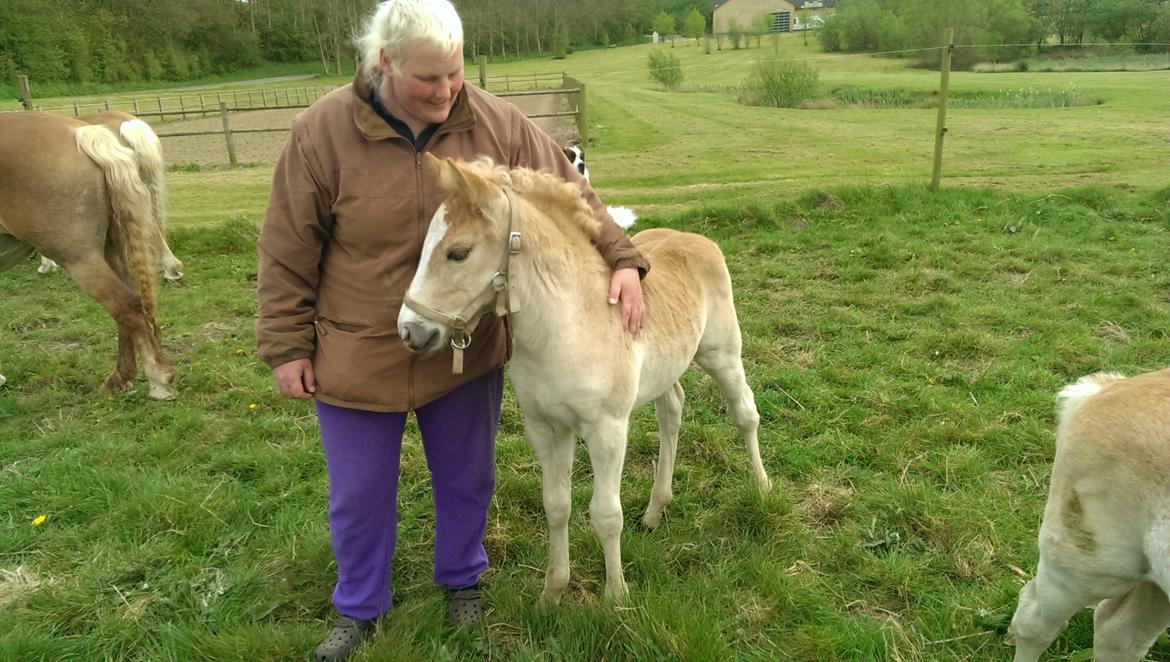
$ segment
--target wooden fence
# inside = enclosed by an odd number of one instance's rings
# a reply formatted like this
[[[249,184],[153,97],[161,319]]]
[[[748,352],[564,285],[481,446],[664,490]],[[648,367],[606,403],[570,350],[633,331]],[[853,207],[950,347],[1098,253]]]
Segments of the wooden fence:
[[[62,105],[50,106],[32,105],[31,110],[70,114],[75,117],[103,111],[120,110],[141,117],[156,117],[160,119],[183,119],[218,114],[221,104],[226,105],[229,111],[264,110],[296,108],[306,107],[335,87],[317,85],[275,89],[236,90],[210,93],[196,93],[187,95],[120,98],[84,102],[77,100]]]
[[[230,114],[238,112],[305,108],[335,88],[321,85],[259,90],[240,90],[146,97],[118,98],[95,101],[75,101],[61,105],[45,106],[36,105],[31,98],[26,77],[21,76],[20,85],[23,105],[28,110],[37,110],[71,115],[75,117],[111,110],[120,110],[141,117],[153,117],[165,122],[214,115],[221,116],[222,129],[213,131],[159,132],[159,138],[219,135],[223,137],[231,166],[238,165],[233,138],[234,134],[288,131],[288,127],[239,129],[231,128]],[[516,99],[515,103],[523,108],[523,97],[550,96],[553,100],[551,110],[525,113],[531,119],[572,118],[577,133],[575,140],[583,144],[587,139],[587,125],[585,121],[585,85],[564,73],[487,77],[485,67],[481,64],[480,86],[499,97]]]

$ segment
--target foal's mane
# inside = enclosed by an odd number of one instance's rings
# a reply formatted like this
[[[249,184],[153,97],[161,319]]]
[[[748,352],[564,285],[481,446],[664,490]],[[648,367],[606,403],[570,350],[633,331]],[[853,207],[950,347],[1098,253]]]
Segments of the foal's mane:
[[[596,240],[600,233],[600,223],[593,214],[592,210],[584,200],[580,186],[543,171],[536,171],[522,167],[510,168],[496,164],[486,157],[465,163],[478,175],[503,188],[510,188],[519,196],[553,220],[555,225],[563,229],[574,225],[580,228],[590,241]]]

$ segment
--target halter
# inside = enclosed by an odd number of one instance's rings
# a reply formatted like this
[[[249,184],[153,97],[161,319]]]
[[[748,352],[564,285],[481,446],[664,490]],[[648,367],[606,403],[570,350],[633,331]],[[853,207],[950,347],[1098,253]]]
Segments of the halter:
[[[520,252],[522,233],[516,230],[518,223],[518,208],[514,192],[509,188],[503,188],[509,204],[509,230],[506,241],[506,247],[498,271],[494,273],[490,280],[470,302],[456,314],[452,315],[420,302],[408,293],[404,297],[405,304],[432,320],[442,322],[452,328],[451,345],[453,352],[452,373],[463,374],[463,351],[470,346],[472,338],[470,330],[475,328],[487,310],[487,304],[475,305],[477,301],[484,292],[495,292],[495,315],[500,316],[520,312],[521,307],[514,294],[515,280],[509,277],[512,257]]]

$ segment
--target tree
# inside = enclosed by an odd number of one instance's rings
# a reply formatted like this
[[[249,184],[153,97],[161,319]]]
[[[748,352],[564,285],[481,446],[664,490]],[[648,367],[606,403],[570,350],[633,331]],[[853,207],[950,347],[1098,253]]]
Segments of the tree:
[[[750,35],[755,37],[758,49],[761,45],[762,37],[770,32],[773,24],[773,19],[770,13],[765,12],[757,15],[751,22],[749,29]]]
[[[655,18],[653,24],[653,28],[662,38],[671,37],[671,44],[673,48],[673,37],[676,33],[675,22],[674,16],[665,12],[660,12]]]
[[[699,39],[705,35],[706,31],[706,22],[703,16],[697,10],[692,8],[684,17],[683,28],[683,35],[689,38],[696,38],[696,45]]]

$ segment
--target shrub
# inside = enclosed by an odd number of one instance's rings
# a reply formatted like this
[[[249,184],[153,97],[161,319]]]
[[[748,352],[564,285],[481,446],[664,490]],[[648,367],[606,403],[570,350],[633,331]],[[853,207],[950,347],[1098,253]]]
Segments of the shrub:
[[[738,95],[740,103],[747,105],[759,105],[773,107],[796,108],[803,102],[817,97],[820,93],[820,83],[818,74],[813,66],[803,61],[771,61],[763,60],[756,62],[748,79],[741,84]]]
[[[652,81],[661,85],[668,90],[675,90],[683,82],[683,75],[680,60],[673,54],[659,48],[650,52],[648,59],[649,76]]]

